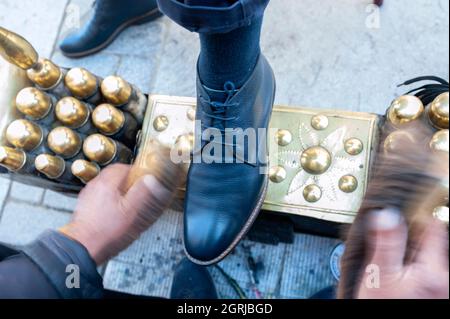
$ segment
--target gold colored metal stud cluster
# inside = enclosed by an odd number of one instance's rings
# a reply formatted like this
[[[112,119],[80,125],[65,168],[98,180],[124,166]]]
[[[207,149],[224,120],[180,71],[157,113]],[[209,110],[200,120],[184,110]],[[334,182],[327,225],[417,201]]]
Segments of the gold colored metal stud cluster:
[[[424,106],[422,102],[418,97],[409,95],[402,96],[394,100],[388,110],[386,115],[387,123],[387,129],[392,132],[386,137],[383,143],[384,152],[389,153],[395,153],[404,143],[419,143],[422,141],[416,141],[414,137],[408,131],[403,129],[415,124],[417,121],[421,121],[432,128],[432,133],[427,141],[430,151],[449,153],[449,92],[445,92],[436,97],[429,105]],[[448,207],[437,207],[433,213],[433,216],[443,221],[448,223]]]
[[[83,68],[64,69],[47,59],[40,59],[33,47],[20,36],[0,27],[0,55],[9,62],[21,68],[28,79],[29,85],[19,90],[8,112],[8,123],[3,123],[5,131],[0,148],[0,165],[17,174],[26,176],[41,177],[45,182],[45,187],[57,184],[59,189],[75,190],[95,177],[102,167],[117,162],[130,163],[133,158],[133,150],[136,144],[136,136],[142,124],[148,99],[137,88],[118,76],[109,76],[104,79]],[[0,83],[0,87],[5,87],[8,83]]]

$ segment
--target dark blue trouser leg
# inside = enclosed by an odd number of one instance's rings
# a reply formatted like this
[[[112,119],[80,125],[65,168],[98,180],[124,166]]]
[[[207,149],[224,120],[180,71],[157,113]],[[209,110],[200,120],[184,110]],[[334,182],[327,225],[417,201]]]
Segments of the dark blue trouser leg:
[[[241,87],[252,72],[258,60],[260,52],[260,37],[262,22],[262,17],[269,0],[218,0],[214,1],[208,0],[158,0],[160,10],[176,22],[189,30],[200,32],[201,50],[198,62],[198,72],[201,82],[210,89],[222,90],[226,82],[233,82],[237,88]]]
[[[188,30],[203,33],[225,33],[249,24],[255,19],[262,17],[269,0],[172,0],[158,0],[159,7],[162,12],[174,21]]]

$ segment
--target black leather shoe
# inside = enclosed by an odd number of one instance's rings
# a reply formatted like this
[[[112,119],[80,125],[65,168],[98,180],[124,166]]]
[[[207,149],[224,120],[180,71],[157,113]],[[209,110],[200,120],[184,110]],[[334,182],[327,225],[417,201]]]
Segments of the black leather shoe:
[[[89,19],[80,30],[68,36],[61,42],[60,47],[63,54],[72,58],[77,58],[93,54],[107,47],[123,30],[132,25],[137,25],[152,21],[162,15],[159,11],[156,0],[96,0],[94,4],[93,10]]]
[[[217,293],[211,276],[206,268],[195,264],[185,258],[178,264],[176,268],[172,285],[171,294],[170,299],[218,299]]]
[[[196,133],[193,161],[189,169],[185,202],[184,229],[184,245],[187,256],[194,262],[201,265],[210,265],[218,262],[228,255],[245,235],[255,220],[263,203],[267,189],[267,157],[266,136],[259,136],[253,149],[241,143],[230,143],[225,140],[199,139],[199,132]],[[247,82],[237,91],[231,82],[225,83],[225,91],[219,92],[206,88],[199,78],[197,83],[198,105],[196,119],[201,121],[203,133],[210,128],[218,130],[255,128],[257,133],[259,128],[268,129],[275,93],[275,79],[272,69],[264,56],[260,55],[257,65]],[[226,144],[232,144],[232,152],[210,155],[206,150],[211,148],[214,144]],[[224,100],[218,101],[213,97],[222,95],[228,96]],[[215,158],[223,161],[221,163],[210,163]],[[225,158],[235,163],[223,163]],[[252,160],[252,153],[257,161]],[[201,161],[199,158],[201,150]]]

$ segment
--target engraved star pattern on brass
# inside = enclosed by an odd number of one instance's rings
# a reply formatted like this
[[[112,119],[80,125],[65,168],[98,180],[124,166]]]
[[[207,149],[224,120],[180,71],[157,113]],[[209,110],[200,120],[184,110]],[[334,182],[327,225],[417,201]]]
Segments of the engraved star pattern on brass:
[[[290,182],[285,201],[291,204],[304,204],[305,200],[302,194],[302,190],[307,186],[312,185],[316,185],[322,190],[322,194],[330,201],[336,201],[338,198],[337,193],[341,191],[336,185],[336,181],[340,179],[343,175],[350,175],[361,169],[363,163],[361,158],[352,158],[352,156],[342,156],[344,147],[347,130],[345,126],[337,129],[332,132],[324,138],[320,139],[316,131],[302,122],[299,127],[297,137],[300,141],[301,149],[289,149],[279,152],[278,160],[281,165],[292,169],[296,169],[297,172]],[[330,162],[325,166],[323,170],[319,170],[316,174],[308,172],[301,160],[310,149],[316,149],[329,153],[331,157]]]

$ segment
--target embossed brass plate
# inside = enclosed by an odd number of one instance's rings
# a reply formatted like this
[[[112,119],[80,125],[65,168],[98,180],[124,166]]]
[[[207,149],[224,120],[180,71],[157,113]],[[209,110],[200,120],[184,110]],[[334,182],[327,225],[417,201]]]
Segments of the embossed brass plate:
[[[361,204],[367,185],[372,160],[378,144],[379,126],[380,117],[373,114],[317,109],[291,108],[276,105],[272,116],[269,133],[270,175],[269,188],[263,208],[264,210],[311,217],[341,223],[351,223]],[[139,146],[144,145],[148,139],[156,139],[164,145],[171,146],[178,142],[181,137],[193,136],[196,99],[191,98],[154,95],[149,97],[149,105],[144,123]]]

